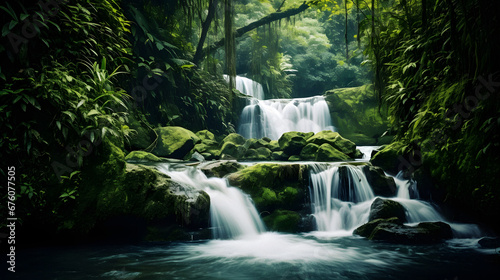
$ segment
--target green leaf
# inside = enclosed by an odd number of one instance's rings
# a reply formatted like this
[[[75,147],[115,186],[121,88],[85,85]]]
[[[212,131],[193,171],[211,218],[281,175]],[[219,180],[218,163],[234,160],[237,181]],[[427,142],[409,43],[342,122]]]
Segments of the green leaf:
[[[61,129],[61,125],[60,121],[56,121],[56,126],[57,126],[60,131]]]

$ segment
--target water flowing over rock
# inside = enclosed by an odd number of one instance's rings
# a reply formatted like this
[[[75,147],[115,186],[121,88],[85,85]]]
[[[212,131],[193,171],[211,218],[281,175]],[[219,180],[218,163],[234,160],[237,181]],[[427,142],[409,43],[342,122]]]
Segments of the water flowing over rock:
[[[242,238],[250,236],[254,236],[265,231],[264,225],[258,213],[249,197],[240,190],[228,185],[227,180],[218,178],[208,178],[201,170],[191,167],[180,165],[174,165],[162,164],[157,166],[160,171],[168,175],[172,180],[192,187],[205,192],[210,196],[210,217],[213,237],[218,239],[233,238]]]
[[[254,97],[250,102],[243,110],[240,117],[240,123],[238,132],[246,138],[260,138],[267,137],[276,141],[283,133],[292,131],[307,132],[312,132],[316,133],[320,131],[327,130],[335,131],[328,106],[323,96],[318,96],[306,98],[265,100],[261,85],[253,81],[243,77],[237,77],[236,82],[236,88],[243,93]]]

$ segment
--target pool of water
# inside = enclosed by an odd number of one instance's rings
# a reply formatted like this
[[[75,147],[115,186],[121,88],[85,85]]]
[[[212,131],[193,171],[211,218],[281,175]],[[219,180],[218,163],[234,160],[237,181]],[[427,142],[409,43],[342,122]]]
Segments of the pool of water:
[[[165,242],[144,243],[133,245],[102,245],[71,247],[52,247],[21,250],[17,253],[16,274],[9,273],[9,279],[497,279],[500,272],[500,258],[499,249],[481,249],[477,243],[477,239],[454,239],[440,244],[412,246],[369,241],[349,234],[317,232],[299,235],[293,234],[280,234],[271,232],[258,235],[251,238],[231,240],[211,240],[169,243]]]

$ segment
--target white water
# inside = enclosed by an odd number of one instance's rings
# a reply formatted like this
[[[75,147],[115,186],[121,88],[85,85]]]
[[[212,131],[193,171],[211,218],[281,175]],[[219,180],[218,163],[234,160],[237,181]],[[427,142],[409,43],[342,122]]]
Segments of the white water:
[[[332,125],[330,112],[327,104],[322,95],[308,98],[292,99],[259,100],[253,99],[243,110],[240,119],[239,134],[247,138],[257,138],[268,137],[276,141],[283,133],[291,131],[310,132],[316,133],[325,130],[335,131],[335,127]]]
[[[245,77],[240,76],[236,76],[235,85],[236,89],[242,93],[243,94],[251,96],[257,99],[262,100],[266,97],[265,96],[263,88],[261,84],[250,79]],[[229,76],[225,75],[224,76],[225,81],[229,81]]]
[[[313,214],[319,231],[351,231],[368,221],[369,211],[374,194],[361,169],[357,166],[343,165],[345,166],[332,166],[326,165],[312,164],[310,175],[312,186],[310,193],[313,210]],[[345,168],[346,172],[347,178],[341,178],[339,168]]]
[[[318,96],[305,98],[264,100],[264,92],[262,86],[258,83],[248,78],[236,76],[236,89],[245,94],[253,97],[241,113],[238,133],[248,139],[253,138],[259,139],[264,137],[268,137],[273,140],[278,140],[283,133],[291,131],[310,132],[316,133],[325,130],[329,130],[336,131],[332,123],[328,106],[323,96]],[[226,80],[229,78],[225,75]]]
[[[352,166],[346,165],[348,171],[343,176],[339,170],[343,165],[312,164],[310,169],[311,187],[310,194],[313,211],[318,231],[327,232],[331,235],[350,235],[354,229],[367,222],[371,205],[376,198],[373,194],[364,174],[359,166]],[[433,222],[442,221],[448,223],[451,227],[455,238],[468,238],[479,237],[483,234],[477,225],[448,222],[431,203],[419,200],[416,182],[402,179],[402,174],[398,174],[394,179],[398,187],[397,196],[390,199],[400,203],[406,210],[407,225],[415,225],[421,222]]]
[[[162,164],[157,166],[158,170],[170,176],[175,181],[206,192],[210,197],[210,216],[213,236],[217,239],[232,238],[252,238],[265,231],[265,227],[256,209],[248,195],[244,194],[240,189],[229,186],[226,179],[216,178],[207,178],[205,174],[194,167],[180,166],[173,166],[169,164]]]
[[[356,148],[360,150],[360,151],[363,155],[364,156],[360,159],[359,160],[363,161],[367,161],[371,159],[371,157],[372,151],[377,149],[381,146],[357,146]]]

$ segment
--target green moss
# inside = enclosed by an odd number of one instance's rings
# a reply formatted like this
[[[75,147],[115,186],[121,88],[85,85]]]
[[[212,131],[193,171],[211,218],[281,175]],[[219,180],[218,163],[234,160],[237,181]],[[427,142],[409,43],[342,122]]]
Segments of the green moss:
[[[222,144],[228,143],[232,143],[236,145],[244,145],[246,141],[246,139],[242,136],[236,133],[231,133],[222,140]]]
[[[192,150],[195,145],[201,141],[199,137],[192,132],[184,128],[180,127],[173,127],[165,127],[157,128],[156,131],[159,136],[159,140],[157,144],[152,153],[158,156],[165,157],[169,157],[173,158],[182,159]]]
[[[289,157],[288,160],[289,161],[300,161],[301,159],[302,158],[298,155],[293,155]]]
[[[282,135],[278,141],[280,149],[285,153],[289,155],[298,155],[303,148],[307,144],[306,142],[314,133],[310,132],[310,133],[291,131],[293,132],[287,132]]]
[[[160,158],[150,153],[143,151],[133,151],[129,153],[125,158],[126,161],[139,162],[160,162],[164,161]]]
[[[292,210],[301,206],[299,202],[302,197],[303,191],[308,186],[301,175],[303,171],[298,164],[285,165],[265,163],[266,164],[257,164],[246,168],[238,172],[229,175],[228,179],[231,185],[238,186],[252,197],[259,211],[272,211],[279,208]]]
[[[215,141],[215,137],[213,133],[207,130],[203,130],[196,132],[196,136],[198,136],[202,141],[206,140]]]
[[[275,210],[271,215],[267,216],[263,219],[267,227],[272,231],[278,231],[283,232],[296,233],[298,230],[299,223],[301,219],[300,215],[297,212],[285,210]]]
[[[307,143],[312,143],[320,146],[325,143],[330,145],[346,155],[351,156],[355,154],[356,148],[356,144],[349,140],[342,137],[339,133],[330,131],[322,131],[317,133],[313,136],[307,140]]]
[[[379,112],[379,104],[375,94],[371,85],[367,85],[359,87],[334,89],[326,92],[325,95],[332,117],[333,122],[340,134],[353,141],[358,145],[377,145],[379,138],[388,128],[388,121],[386,116]]]
[[[274,160],[280,161],[284,161],[288,159],[290,157],[287,155],[282,151],[276,151],[272,153],[271,158]]]
[[[319,146],[313,143],[309,143],[303,148],[300,154],[300,157],[304,160],[314,160],[316,159],[316,155],[319,148]]]
[[[321,145],[318,149],[316,157],[316,161],[346,161],[350,159],[349,156],[348,156],[330,145],[326,143]]]
[[[402,166],[402,162],[400,161],[399,157],[403,155],[402,150],[404,146],[401,142],[394,142],[389,145],[383,147],[372,157],[370,161],[373,165],[378,166],[385,170],[387,172],[391,173],[395,175],[400,171]]]

